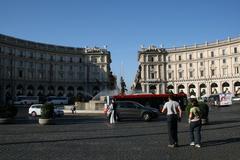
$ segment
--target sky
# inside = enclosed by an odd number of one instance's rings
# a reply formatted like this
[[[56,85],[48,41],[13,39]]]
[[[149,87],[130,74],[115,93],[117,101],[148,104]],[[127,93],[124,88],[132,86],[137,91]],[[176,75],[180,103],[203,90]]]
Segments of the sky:
[[[176,46],[190,45],[225,39],[230,36],[231,37],[240,36],[240,0],[0,0],[0,33],[19,38],[34,41],[45,43],[75,47],[98,47],[103,48],[106,44],[111,54],[111,70],[118,78],[122,75],[129,89],[132,85],[138,68],[138,52],[143,44],[145,48],[150,45],[154,45],[158,47],[162,44],[164,47],[169,48]]]

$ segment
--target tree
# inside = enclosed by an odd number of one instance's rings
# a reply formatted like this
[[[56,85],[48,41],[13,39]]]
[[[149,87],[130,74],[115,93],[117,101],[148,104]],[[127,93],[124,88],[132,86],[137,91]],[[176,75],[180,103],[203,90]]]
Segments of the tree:
[[[127,91],[125,82],[122,76],[120,79],[121,90],[121,94],[124,95],[125,93],[125,91]]]

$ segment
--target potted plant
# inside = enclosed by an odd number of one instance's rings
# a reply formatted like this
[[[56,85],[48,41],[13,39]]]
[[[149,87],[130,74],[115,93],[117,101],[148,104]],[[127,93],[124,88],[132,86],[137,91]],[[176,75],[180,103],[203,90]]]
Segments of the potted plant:
[[[54,105],[51,103],[46,103],[42,105],[41,110],[41,117],[39,119],[39,124],[46,125],[50,124],[54,124]]]
[[[12,105],[8,105],[4,106],[0,106],[0,124],[12,123],[14,122],[14,118],[17,114],[18,111],[16,107]]]

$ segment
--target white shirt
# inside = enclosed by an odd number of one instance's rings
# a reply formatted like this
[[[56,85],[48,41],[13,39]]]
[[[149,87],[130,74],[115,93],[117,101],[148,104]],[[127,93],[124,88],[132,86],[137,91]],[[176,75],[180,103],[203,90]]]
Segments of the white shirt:
[[[179,107],[180,106],[178,102],[171,100],[170,100],[164,104],[163,109],[167,109],[167,115],[177,114],[177,107]]]

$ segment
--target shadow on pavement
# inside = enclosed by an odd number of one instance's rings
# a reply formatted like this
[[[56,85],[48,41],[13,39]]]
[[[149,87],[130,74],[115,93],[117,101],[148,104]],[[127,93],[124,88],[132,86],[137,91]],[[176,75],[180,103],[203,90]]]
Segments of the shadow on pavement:
[[[236,138],[231,138],[219,140],[215,140],[204,142],[202,143],[203,147],[214,146],[222,145],[230,143],[236,143],[240,142],[240,138],[238,137]]]

